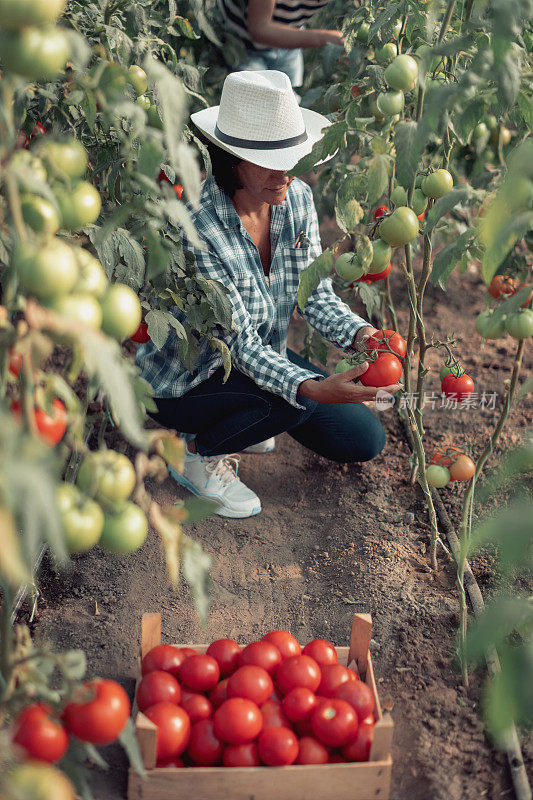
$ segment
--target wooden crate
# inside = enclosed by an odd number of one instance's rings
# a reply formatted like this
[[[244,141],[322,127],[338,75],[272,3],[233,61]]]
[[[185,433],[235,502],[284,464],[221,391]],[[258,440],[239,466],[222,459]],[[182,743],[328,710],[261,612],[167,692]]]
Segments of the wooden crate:
[[[360,763],[241,768],[211,767],[155,768],[156,756],[156,726],[134,705],[133,711],[136,730],[147,774],[144,780],[130,767],[128,786],[128,800],[188,800],[193,797],[197,800],[211,800],[222,793],[226,800],[333,800],[385,800],[389,798],[392,761],[390,753],[392,744],[393,724],[389,715],[382,712],[375,681],[369,648],[372,626],[371,616],[367,614],[354,614],[349,647],[336,647],[339,662],[351,666],[354,662],[361,679],[370,687],[374,695],[376,723],[369,761]],[[161,614],[144,614],[142,621],[141,658],[154,646],[161,643]],[[199,653],[205,652],[208,645],[192,645]],[[140,668],[137,683],[140,679]]]

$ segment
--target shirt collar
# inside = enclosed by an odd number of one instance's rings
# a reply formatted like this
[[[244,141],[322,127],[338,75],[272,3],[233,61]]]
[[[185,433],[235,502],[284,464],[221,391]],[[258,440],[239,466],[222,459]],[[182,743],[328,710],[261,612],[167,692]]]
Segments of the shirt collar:
[[[229,228],[241,228],[241,222],[240,218],[227,194],[220,189],[213,176],[206,183],[205,188],[212,200],[216,212],[222,223]],[[271,229],[275,231],[277,238],[281,229],[285,215],[287,204],[287,197],[282,203],[271,207]]]

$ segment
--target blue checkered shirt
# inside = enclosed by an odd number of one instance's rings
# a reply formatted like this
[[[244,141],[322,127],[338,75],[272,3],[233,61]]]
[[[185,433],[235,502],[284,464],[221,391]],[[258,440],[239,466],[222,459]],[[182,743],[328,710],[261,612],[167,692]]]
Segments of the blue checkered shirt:
[[[290,363],[286,357],[287,334],[292,313],[296,306],[300,274],[321,252],[318,219],[310,187],[297,178],[292,182],[282,203],[271,207],[271,264],[269,277],[265,276],[257,247],[242,223],[230,199],[212,178],[204,183],[200,207],[193,217],[200,238],[205,242],[206,250],[196,249],[184,238],[184,249],[194,252],[199,273],[205,277],[219,281],[228,289],[237,331],[226,332],[222,337],[231,351],[232,366],[251,378],[258,386],[282,396],[295,407],[302,408],[297,399],[298,386],[305,380],[316,377],[316,373]],[[137,361],[143,376],[152,386],[156,398],[179,397],[209,378],[223,363],[219,352],[213,352],[207,340],[201,343],[201,354],[191,375],[179,361],[176,332],[171,328],[165,346],[160,351],[150,341],[137,349]],[[358,330],[369,323],[357,315],[334,293],[330,278],[325,278],[309,299],[303,313],[308,322],[326,339],[342,348],[349,348]],[[295,246],[300,235],[300,247]]]

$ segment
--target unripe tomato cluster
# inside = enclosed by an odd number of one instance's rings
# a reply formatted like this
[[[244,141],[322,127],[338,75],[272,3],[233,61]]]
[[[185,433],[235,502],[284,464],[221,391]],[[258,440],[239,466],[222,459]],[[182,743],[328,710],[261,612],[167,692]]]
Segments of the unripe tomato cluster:
[[[211,766],[281,766],[293,764],[317,764],[368,760],[373,736],[375,700],[371,689],[361,681],[355,671],[339,664],[334,646],[328,640],[314,639],[303,648],[288,631],[270,631],[259,641],[254,641],[243,648],[232,639],[219,639],[210,644],[205,654],[199,654],[194,649],[160,644],[148,652],[142,662],[142,679],[137,687],[137,706],[157,727],[157,767]]]
[[[33,81],[53,81],[64,68],[70,53],[68,40],[63,30],[54,24],[63,12],[66,4],[65,0],[5,0],[0,0],[0,67],[5,71],[28,78]]]
[[[437,488],[442,488],[452,482],[456,481],[463,482],[468,481],[475,475],[475,464],[472,459],[457,447],[447,445],[437,449],[432,458],[431,463],[426,470],[426,476],[428,484]]]
[[[130,714],[130,701],[124,689],[115,681],[96,679],[85,684],[71,702],[65,705],[61,713],[45,703],[35,703],[24,708],[14,720],[11,733],[13,745],[25,762],[13,772],[13,781],[10,785],[13,789],[22,784],[35,769],[39,770],[62,759],[68,749],[70,737],[95,745],[106,745],[116,740],[127,724]],[[63,774],[48,767],[48,773],[56,778],[57,798],[75,798],[66,792],[69,783]],[[65,783],[65,794],[59,791],[62,787],[61,778]]]
[[[533,299],[533,284],[519,283],[512,277],[498,274],[492,278],[488,291],[490,296],[499,302],[509,298],[525,289],[532,289],[526,295],[524,301],[518,311],[514,311],[507,314],[488,308],[479,314],[476,320],[476,329],[481,336],[486,339],[498,339],[507,332],[515,339],[520,340],[533,336],[533,311],[530,307]]]
[[[145,541],[148,530],[147,518],[142,509],[129,500],[136,483],[135,471],[129,459],[123,454],[110,450],[100,450],[86,454],[77,473],[77,485],[62,483],[57,487],[56,494],[65,543],[70,553],[84,553],[97,544],[109,552],[124,554],[136,551]]]

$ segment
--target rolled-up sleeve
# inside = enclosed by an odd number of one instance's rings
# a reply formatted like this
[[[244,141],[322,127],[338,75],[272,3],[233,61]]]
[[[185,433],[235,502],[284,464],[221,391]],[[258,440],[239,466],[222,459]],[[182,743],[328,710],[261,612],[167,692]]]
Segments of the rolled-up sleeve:
[[[324,338],[340,347],[345,349],[350,347],[358,330],[371,324],[353,312],[334,292],[331,279],[327,277],[322,280],[317,288],[310,296],[302,313],[305,318]],[[310,223],[308,236],[310,240],[310,263],[322,253],[317,213],[313,202],[311,190],[309,189],[309,212]]]
[[[230,350],[233,365],[250,378],[259,386],[267,390],[280,395],[296,408],[304,408],[297,400],[298,387],[305,380],[317,377],[316,373],[296,366],[270,346],[264,344],[255,328],[236,285],[217,254],[210,250],[200,251],[188,245],[187,249],[192,250],[196,258],[197,269],[204,277],[219,281],[228,289],[233,311],[233,320],[237,330],[225,333],[221,336]]]

